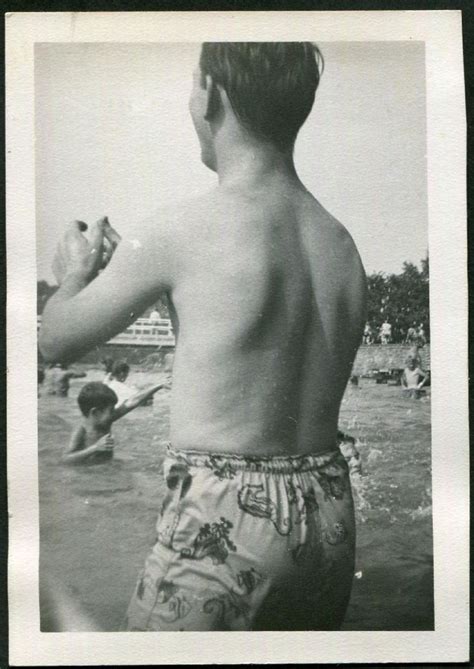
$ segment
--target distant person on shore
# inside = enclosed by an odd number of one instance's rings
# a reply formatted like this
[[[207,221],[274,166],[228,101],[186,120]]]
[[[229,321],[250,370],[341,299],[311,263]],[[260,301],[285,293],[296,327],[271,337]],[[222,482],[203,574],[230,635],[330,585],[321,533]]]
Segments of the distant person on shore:
[[[117,406],[117,395],[109,386],[99,382],[91,382],[84,385],[78,396],[78,403],[83,417],[81,423],[73,432],[67,449],[62,459],[66,464],[97,464],[109,460],[113,457],[114,441],[111,432],[112,423],[133,410],[165,385],[161,383],[136,393]]]
[[[363,339],[363,343],[367,345],[371,345],[373,342],[373,334],[372,329],[369,323],[366,323],[364,330]]]
[[[411,397],[417,399],[420,397],[422,389],[429,377],[423,372],[419,366],[419,357],[411,352],[407,359],[407,366],[404,370],[401,377],[401,383],[404,391]]]
[[[80,372],[69,370],[67,365],[63,363],[58,363],[49,367],[44,373],[44,379],[43,386],[45,395],[52,395],[64,397],[68,396],[70,385],[70,379],[75,378],[82,378],[86,376],[86,372]]]
[[[384,345],[391,343],[392,335],[392,325],[388,322],[387,318],[382,324],[382,325],[380,329],[380,336],[381,344]]]
[[[150,314],[149,319],[150,320],[155,322],[159,321],[161,317],[159,312],[155,307]]]
[[[408,328],[406,338],[404,343],[411,344],[415,343],[417,339],[417,335],[416,322],[414,322],[413,325]]]
[[[130,369],[128,363],[121,361],[116,361],[113,365],[111,371],[103,382],[113,390],[117,397],[117,407],[136,394],[139,390],[134,386],[128,385],[126,381],[129,375]]]
[[[418,346],[423,347],[426,343],[426,336],[424,328],[423,323],[421,323],[418,328],[417,335],[417,342]]]

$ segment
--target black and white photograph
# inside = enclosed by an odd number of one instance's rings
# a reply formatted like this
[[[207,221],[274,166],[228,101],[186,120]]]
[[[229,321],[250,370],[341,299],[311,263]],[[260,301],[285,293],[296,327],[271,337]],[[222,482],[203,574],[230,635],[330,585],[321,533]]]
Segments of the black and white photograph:
[[[213,635],[170,635],[166,632],[246,632],[225,639],[258,639],[258,632],[307,632],[309,654],[293,657],[346,661],[407,659],[402,652],[430,652],[429,634],[445,634],[450,622],[436,600],[450,574],[462,609],[467,553],[467,446],[465,314],[453,307],[465,298],[462,280],[457,298],[450,298],[447,264],[463,256],[463,124],[447,139],[440,126],[450,118],[463,119],[462,55],[457,12],[409,12],[397,34],[395,19],[377,17],[388,36],[355,20],[351,37],[349,12],[338,20],[324,12],[301,13],[267,23],[243,13],[237,29],[225,31],[225,13],[174,16],[138,13],[127,29],[126,14],[24,15],[32,27],[29,78],[20,88],[14,38],[10,52],[11,111],[28,98],[28,117],[12,113],[7,152],[16,148],[9,138],[29,130],[25,237],[30,229],[29,273],[16,226],[9,250],[10,283],[25,300],[11,300],[10,322],[25,323],[29,344],[11,343],[32,410],[16,439],[9,442],[10,470],[19,471],[10,500],[19,507],[10,568],[12,635],[16,635],[28,582],[35,592],[34,630],[51,650],[62,639],[98,638],[99,654],[82,650],[72,663],[116,664],[119,646],[145,644],[148,663],[155,643],[200,647]],[[320,632],[334,645],[356,632],[403,633],[412,645],[361,652],[354,639],[354,655],[318,655]],[[454,56],[443,60],[452,95],[433,83],[432,31],[444,24]],[[450,512],[444,507],[448,490],[437,458],[454,438],[460,445],[452,464],[459,486]],[[442,194],[433,163],[439,154],[460,170]],[[441,212],[451,211],[452,256],[442,252]],[[453,660],[467,649],[467,622],[460,613],[459,646],[444,649]],[[24,483],[29,482],[37,517],[27,516]],[[292,661],[290,642],[267,661]],[[445,371],[453,349],[448,330],[457,335],[457,364]],[[442,122],[433,89],[449,107]],[[441,533],[457,522],[450,549]],[[457,544],[459,564],[448,565],[447,557]],[[18,422],[20,392],[9,403]],[[118,35],[102,35],[115,16]],[[19,176],[17,156],[11,158],[10,175]],[[457,422],[441,413],[457,406]],[[261,659],[237,654],[230,662]],[[17,181],[9,191],[19,198]]]

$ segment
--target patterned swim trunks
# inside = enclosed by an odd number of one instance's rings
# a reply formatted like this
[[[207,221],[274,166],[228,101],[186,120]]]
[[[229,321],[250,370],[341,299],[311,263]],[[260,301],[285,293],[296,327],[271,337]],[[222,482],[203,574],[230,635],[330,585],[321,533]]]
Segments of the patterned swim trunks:
[[[127,613],[126,629],[130,631],[317,630],[334,630],[340,628],[349,599],[353,575],[355,535],[353,505],[347,463],[338,449],[319,455],[260,457],[201,453],[196,451],[176,451],[169,448],[164,466],[167,490],[157,527],[157,540],[140,576]]]

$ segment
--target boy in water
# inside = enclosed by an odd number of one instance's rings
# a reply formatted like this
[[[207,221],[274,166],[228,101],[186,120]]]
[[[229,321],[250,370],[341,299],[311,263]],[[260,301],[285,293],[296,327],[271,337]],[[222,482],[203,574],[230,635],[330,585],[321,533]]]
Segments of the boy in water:
[[[78,402],[83,418],[81,423],[74,431],[71,437],[67,451],[63,456],[63,462],[70,464],[97,463],[109,460],[113,457],[114,440],[111,434],[111,424],[134,409],[160,389],[164,387],[164,383],[157,384],[146,390],[138,392],[117,407],[117,394],[110,388],[101,382],[91,382],[84,385],[78,396]]]
[[[122,405],[127,400],[135,395],[139,390],[133,386],[128,385],[126,381],[129,375],[130,369],[128,363],[122,361],[118,361],[113,364],[110,372],[104,380],[104,384],[113,390],[117,397],[117,406]]]
[[[77,378],[82,378],[86,376],[86,372],[79,372],[68,369],[68,365],[63,363],[58,363],[53,365],[52,365],[46,370],[44,378],[44,390],[46,395],[54,395],[64,397],[68,396],[70,384],[70,379]]]
[[[407,366],[404,370],[401,377],[401,382],[404,391],[406,391],[409,396],[417,399],[420,397],[421,391],[428,379],[427,375],[422,371],[418,365],[419,358],[412,354],[407,357]]]
[[[102,382],[107,385],[111,379],[112,377],[112,372],[114,364],[114,360],[111,356],[107,356],[101,360],[101,362],[104,366],[105,374],[104,378]]]
[[[353,437],[338,430],[337,435],[337,441],[339,449],[347,462],[349,467],[349,471],[350,475],[362,475],[362,470],[361,457],[359,451],[356,446],[356,441]]]

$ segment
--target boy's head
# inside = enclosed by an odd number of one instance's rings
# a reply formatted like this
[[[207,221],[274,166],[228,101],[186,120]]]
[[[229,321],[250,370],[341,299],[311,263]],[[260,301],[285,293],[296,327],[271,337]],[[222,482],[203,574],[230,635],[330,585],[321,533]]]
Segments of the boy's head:
[[[112,376],[119,381],[123,382],[127,379],[130,369],[129,365],[123,361],[119,361],[113,364],[112,371]]]
[[[406,362],[409,369],[414,370],[417,364],[417,359],[415,355],[411,354],[409,355],[408,356]]]
[[[311,110],[323,67],[323,58],[317,46],[309,42],[208,42],[203,44],[190,103],[191,114],[201,145],[203,162],[212,169],[216,169],[211,160],[212,138],[207,124],[221,122],[224,108],[224,95],[237,119],[251,136],[285,150],[292,147],[301,126]]]
[[[78,396],[78,402],[81,412],[85,418],[92,422],[97,427],[108,427],[112,421],[113,411],[118,399],[116,393],[110,388],[104,384],[99,382],[90,382],[83,386]]]
[[[102,359],[102,364],[104,365],[106,373],[111,373],[114,364],[114,360],[111,356],[107,356]]]

